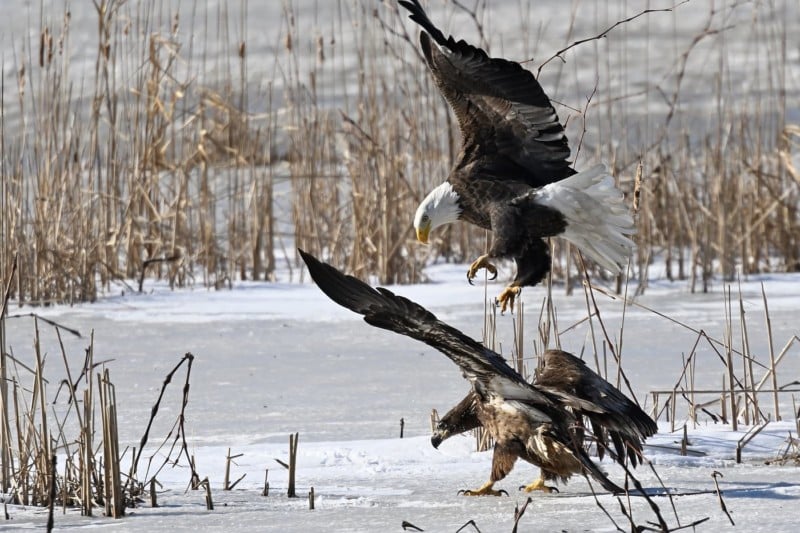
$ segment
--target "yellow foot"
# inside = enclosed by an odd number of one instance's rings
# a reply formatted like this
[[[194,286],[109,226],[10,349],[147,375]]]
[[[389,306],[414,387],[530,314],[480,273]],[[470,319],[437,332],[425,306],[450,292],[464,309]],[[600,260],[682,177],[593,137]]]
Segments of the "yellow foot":
[[[518,297],[521,292],[521,287],[515,286],[507,286],[501,293],[497,298],[497,302],[501,307],[501,315],[505,312],[507,308],[509,308],[512,313],[514,309],[514,302],[516,297]]]
[[[508,493],[504,490],[493,490],[493,482],[489,481],[482,486],[478,489],[474,490],[461,490],[457,493],[460,495],[471,496],[481,496],[485,495],[500,496],[504,494],[508,497]]]
[[[545,485],[544,479],[540,478],[535,481],[529,485],[520,487],[520,490],[524,490],[526,492],[541,491],[547,493],[557,493],[560,491],[555,487],[551,487]]]
[[[489,262],[489,255],[486,254],[481,256],[470,265],[467,274],[467,278],[470,284],[473,284],[472,280],[474,279],[477,273],[481,268],[485,268],[492,276],[488,279],[494,280],[497,276],[497,269],[493,264]]]

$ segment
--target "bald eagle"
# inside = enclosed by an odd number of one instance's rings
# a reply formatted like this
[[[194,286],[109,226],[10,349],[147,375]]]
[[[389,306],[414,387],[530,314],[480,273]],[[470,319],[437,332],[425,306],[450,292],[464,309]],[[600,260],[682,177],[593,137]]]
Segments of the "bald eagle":
[[[551,268],[550,248],[543,238],[559,236],[573,243],[599,264],[616,274],[623,270],[632,252],[633,243],[629,236],[635,233],[633,221],[612,178],[601,164],[578,174],[567,161],[570,151],[564,130],[549,99],[534,76],[515,62],[500,58],[491,58],[481,49],[444,35],[430,20],[417,0],[400,0],[400,4],[411,12],[410,18],[421,26],[420,43],[423,54],[437,86],[456,115],[462,138],[462,149],[447,179],[426,196],[416,211],[414,225],[418,241],[427,243],[432,229],[461,219],[493,232],[491,249],[471,264],[466,275],[471,284],[479,269],[486,268],[495,279],[497,273],[492,258],[514,258],[517,270],[516,276],[497,298],[502,311],[513,305],[523,286],[537,285]]]
[[[481,487],[467,493],[475,495],[500,494],[492,488],[497,479],[503,478],[518,456],[540,467],[548,478],[566,479],[575,474],[591,475],[609,492],[623,492],[594,463],[583,448],[573,429],[578,425],[580,412],[587,412],[621,421],[625,415],[614,411],[617,403],[582,398],[567,388],[545,387],[529,383],[505,362],[500,355],[440,320],[421,306],[384,288],[375,289],[300,250],[311,276],[321,290],[335,302],[363,316],[366,323],[422,341],[443,353],[459,366],[465,378],[471,382],[479,421],[489,431],[495,442],[495,458],[491,479]],[[601,398],[607,392],[601,387],[595,392]]]
[[[617,389],[589,368],[582,360],[567,352],[559,350],[548,350],[542,356],[543,365],[533,385],[543,390],[573,395],[584,402],[571,410],[581,423],[580,417],[586,417],[590,422],[593,434],[598,443],[597,452],[600,459],[604,457],[610,439],[613,449],[609,448],[614,459],[624,465],[627,459],[634,468],[641,459],[643,440],[657,432],[657,425],[646,413]],[[439,420],[431,438],[432,445],[436,448],[445,440],[455,435],[483,426],[491,433],[492,417],[491,408],[473,389],[454,407]],[[503,478],[511,471],[517,458],[521,457],[534,464],[538,462],[502,443],[495,445],[490,482],[495,483]],[[545,484],[547,480],[567,481],[565,476],[542,466],[540,478],[525,487],[526,491],[540,490],[550,492],[556,489]],[[573,437],[580,442],[583,433],[580,424],[573,429]]]

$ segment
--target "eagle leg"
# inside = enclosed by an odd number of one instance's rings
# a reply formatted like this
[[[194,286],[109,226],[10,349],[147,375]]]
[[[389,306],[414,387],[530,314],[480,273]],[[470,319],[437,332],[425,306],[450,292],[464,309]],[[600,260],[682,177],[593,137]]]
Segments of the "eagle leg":
[[[560,491],[555,487],[547,486],[543,477],[539,477],[536,481],[533,482],[528,485],[520,487],[520,490],[524,490],[525,492],[542,491],[546,493],[557,493]]]
[[[504,494],[508,496],[507,491],[503,490],[493,490],[494,481],[487,481],[484,485],[477,489],[473,490],[461,490],[457,493],[460,495],[471,496],[480,496],[485,495],[500,496]]]
[[[508,307],[513,314],[515,300],[521,293],[522,288],[513,284],[506,287],[497,298],[497,304],[501,306],[501,315],[505,312]]]
[[[497,269],[493,264],[489,262],[489,254],[483,254],[470,265],[467,274],[468,283],[473,284],[473,280],[481,268],[485,268],[491,275],[490,280],[496,279],[497,275]]]

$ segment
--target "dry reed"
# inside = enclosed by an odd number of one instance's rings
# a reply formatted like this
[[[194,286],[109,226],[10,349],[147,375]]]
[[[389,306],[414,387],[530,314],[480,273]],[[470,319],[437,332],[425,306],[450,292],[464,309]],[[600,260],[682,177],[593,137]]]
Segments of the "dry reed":
[[[129,450],[121,450],[119,446],[116,391],[104,362],[95,362],[94,339],[90,338],[78,377],[74,380],[61,337],[59,326],[55,326],[60,346],[66,379],[62,380],[58,389],[67,388],[66,400],[59,402],[58,392],[54,400],[47,395],[50,381],[46,378],[45,359],[41,352],[38,319],[34,318],[33,366],[28,366],[3,346],[0,357],[0,367],[5,378],[2,402],[2,483],[5,503],[47,507],[52,511],[56,505],[80,509],[81,515],[92,516],[100,512],[108,517],[119,518],[125,515],[125,508],[136,506],[149,482],[153,502],[155,502],[155,474],[139,478],[137,464],[142,451],[133,450],[133,464],[126,474],[122,465],[124,456]],[[179,463],[182,454],[189,459],[184,426],[192,354],[187,354],[166,379],[167,380],[188,361],[180,416],[170,432],[175,436],[165,461],[171,464]],[[151,419],[142,442],[142,448],[146,445],[151,423],[158,411],[161,395],[151,413]],[[200,479],[190,459],[192,480]],[[172,456],[177,444],[181,444],[176,456]],[[59,463],[64,466],[60,472],[56,468]],[[5,320],[0,320],[0,327],[5,326]]]
[[[39,38],[16,42],[26,53],[14,57],[14,76],[2,79],[0,227],[0,278],[8,281],[14,257],[20,264],[9,295],[16,305],[90,301],[130,279],[166,279],[174,287],[196,283],[222,288],[239,279],[270,280],[280,264],[295,272],[295,244],[355,274],[376,276],[382,284],[423,281],[423,266],[432,260],[467,261],[484,251],[484,233],[464,224],[445,229],[425,250],[415,243],[409,222],[418,201],[448,170],[459,144],[457,127],[418,55],[415,29],[395,4],[339,0],[326,8],[331,20],[322,25],[292,3],[263,8],[282,21],[270,53],[256,52],[248,28],[248,2],[225,3],[214,11],[169,11],[167,0],[147,2],[97,1],[93,70],[75,66],[74,18],[69,11],[40,13]],[[707,290],[713,276],[800,268],[799,176],[793,163],[800,130],[785,120],[792,71],[787,61],[788,21],[778,16],[784,4],[725,4],[710,11],[692,36],[680,31],[683,6],[637,17],[595,1],[594,9],[571,13],[565,36],[546,35],[553,42],[584,42],[563,49],[556,60],[529,64],[558,105],[582,166],[597,158],[609,162],[623,189],[636,194],[638,213],[637,257],[631,272],[643,292],[654,260],[664,259],[668,278],[688,280],[692,290]],[[460,4],[449,15],[431,7],[436,21],[447,29],[450,16],[461,22],[456,34],[496,52],[498,35],[491,12],[479,3],[474,11]],[[515,42],[503,41],[513,59],[536,57],[546,32],[531,26],[544,13],[520,4]],[[755,71],[753,93],[734,94],[730,88],[740,71],[739,46],[728,37],[728,21],[739,16],[752,20],[744,34]],[[555,246],[555,279],[572,279],[568,246]],[[660,48],[659,55],[636,60],[628,53],[629,40]],[[671,41],[650,28],[655,20],[673,32]],[[708,87],[714,88],[699,111],[692,103]],[[716,74],[698,63],[698,57],[714,57]],[[635,76],[643,67],[653,81],[640,84]]]

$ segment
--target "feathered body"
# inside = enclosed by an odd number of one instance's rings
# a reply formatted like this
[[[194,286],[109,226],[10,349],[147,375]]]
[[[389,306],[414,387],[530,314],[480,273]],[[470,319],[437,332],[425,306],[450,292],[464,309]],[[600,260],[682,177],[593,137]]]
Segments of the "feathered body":
[[[443,353],[460,367],[463,375],[473,386],[475,419],[464,418],[459,430],[466,430],[481,424],[489,431],[496,443],[491,479],[477,493],[493,493],[492,485],[507,474],[518,457],[539,466],[553,477],[563,479],[579,473],[592,476],[607,490],[613,492],[622,491],[591,460],[572,430],[579,422],[581,410],[595,411],[599,414],[607,414],[603,403],[595,404],[569,391],[529,384],[498,354],[454,328],[442,322],[421,306],[384,288],[374,289],[361,281],[317,260],[307,253],[299,251],[312,277],[322,291],[337,303],[363,316],[366,323],[422,341]]]
[[[571,354],[560,350],[547,350],[542,357],[543,366],[533,383],[537,388],[555,395],[565,394],[581,401],[572,403],[570,410],[575,417],[574,424],[569,429],[575,445],[580,446],[583,439],[582,421],[584,417],[590,421],[592,432],[598,443],[597,447],[598,457],[603,458],[610,440],[610,450],[614,459],[623,465],[627,459],[634,468],[641,459],[643,440],[657,432],[657,425],[646,413],[617,389],[588,367],[583,361]],[[470,391],[463,399],[440,419],[431,438],[433,446],[438,447],[445,440],[453,436],[482,426],[494,437],[497,433],[497,422],[492,405],[487,405],[484,399],[474,391]],[[499,481],[509,472],[518,457],[541,467],[543,480],[556,480],[565,481],[569,478],[550,465],[533,460],[522,450],[515,450],[502,443],[495,446],[492,473],[492,481]],[[514,440],[506,436],[506,440]]]
[[[431,231],[440,225],[463,220],[492,231],[494,239],[489,252],[470,266],[468,278],[473,278],[477,269],[485,267],[497,273],[489,258],[514,258],[518,272],[511,286],[518,288],[539,283],[550,269],[551,259],[545,238],[559,236],[571,241],[606,268],[618,273],[624,267],[634,248],[629,236],[635,232],[632,219],[622,204],[622,196],[602,166],[577,174],[568,161],[570,151],[564,130],[550,101],[533,74],[515,62],[500,58],[491,58],[481,49],[444,35],[430,20],[417,0],[401,0],[400,4],[410,11],[410,18],[421,26],[420,43],[424,57],[438,88],[456,115],[462,138],[462,149],[448,178],[422,201],[415,215],[414,224],[419,241],[427,242]]]

